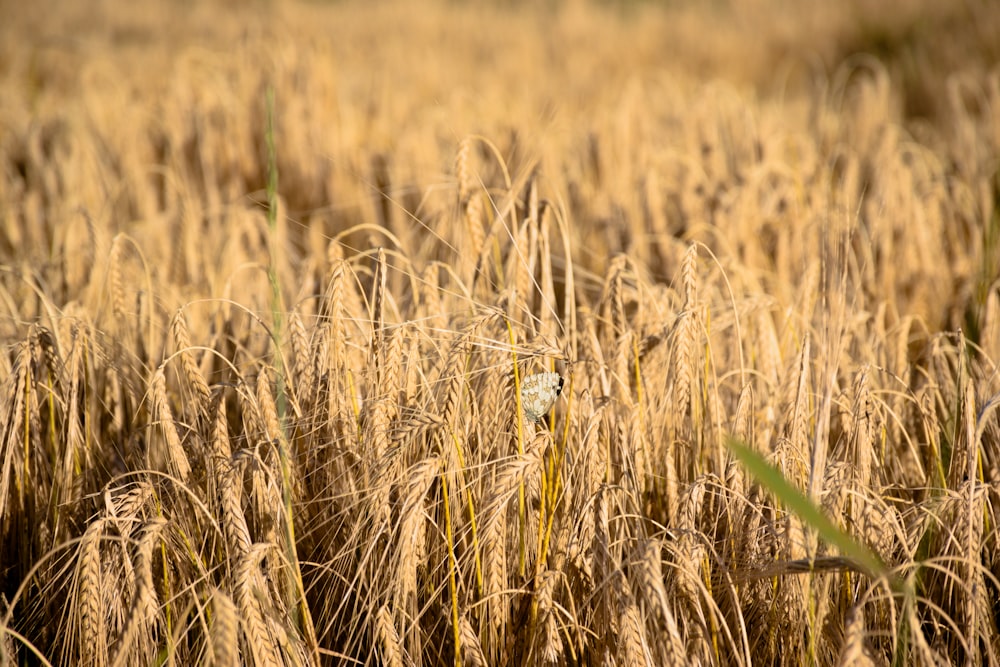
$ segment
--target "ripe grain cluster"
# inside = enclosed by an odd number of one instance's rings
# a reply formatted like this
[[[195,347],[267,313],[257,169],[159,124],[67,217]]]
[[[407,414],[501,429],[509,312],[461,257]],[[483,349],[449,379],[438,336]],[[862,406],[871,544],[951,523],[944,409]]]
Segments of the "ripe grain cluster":
[[[221,4],[121,6],[45,2],[13,11],[0,36],[0,665],[719,665],[1000,664],[1000,420],[1000,49],[1000,11],[994,3],[901,0],[890,13],[878,3],[761,3],[545,3],[285,3],[237,15]],[[728,443],[736,439],[761,454],[845,533],[874,551],[893,576],[881,576],[841,553],[738,463]]]

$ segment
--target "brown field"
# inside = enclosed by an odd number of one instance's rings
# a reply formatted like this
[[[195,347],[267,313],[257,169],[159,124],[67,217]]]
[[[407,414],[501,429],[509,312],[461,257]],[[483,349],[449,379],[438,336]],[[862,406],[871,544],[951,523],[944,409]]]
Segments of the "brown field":
[[[0,3],[0,665],[875,665],[1000,664],[1000,101],[1000,4],[991,0],[616,2],[105,2]],[[850,558],[734,458],[733,438],[761,453],[843,531],[878,554],[884,569]],[[553,370],[565,379],[562,394],[537,423],[531,385]]]

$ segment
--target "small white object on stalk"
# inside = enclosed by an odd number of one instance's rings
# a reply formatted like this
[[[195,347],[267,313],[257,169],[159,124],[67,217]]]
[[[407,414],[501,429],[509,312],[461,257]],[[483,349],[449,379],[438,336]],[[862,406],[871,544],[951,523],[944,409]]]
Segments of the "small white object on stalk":
[[[560,394],[564,385],[564,379],[559,373],[551,372],[532,374],[521,382],[521,400],[524,413],[526,419],[533,422],[538,422],[548,413],[557,398]]]

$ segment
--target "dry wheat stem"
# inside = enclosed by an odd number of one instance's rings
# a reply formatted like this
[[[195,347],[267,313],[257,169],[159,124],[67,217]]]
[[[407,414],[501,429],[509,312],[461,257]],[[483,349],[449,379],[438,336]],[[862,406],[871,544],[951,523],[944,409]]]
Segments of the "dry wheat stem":
[[[156,0],[139,9],[98,3],[82,13],[59,1],[23,5],[0,22],[0,275],[0,661],[9,664],[254,664],[893,664],[1000,663],[991,599],[1000,565],[996,509],[1000,467],[1000,278],[996,165],[1000,154],[999,4],[923,1],[800,7],[762,0],[754,8],[638,4],[625,12],[593,1],[509,10],[484,4],[284,3],[245,16],[211,0],[186,13]],[[850,536],[867,544],[910,581],[901,596],[859,572],[734,461],[723,445],[730,433],[766,456]],[[267,321],[287,322],[287,335],[272,337]]]

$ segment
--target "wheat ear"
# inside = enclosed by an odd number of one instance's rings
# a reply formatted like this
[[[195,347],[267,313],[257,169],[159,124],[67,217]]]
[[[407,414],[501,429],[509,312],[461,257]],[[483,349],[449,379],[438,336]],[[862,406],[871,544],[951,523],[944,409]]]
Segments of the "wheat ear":
[[[153,410],[155,417],[163,432],[167,450],[167,460],[169,472],[183,482],[187,480],[191,471],[190,464],[181,442],[169,403],[166,387],[166,383],[162,365],[155,371],[151,384]]]
[[[101,540],[104,534],[106,520],[98,519],[88,526],[81,540],[77,569],[76,606],[80,622],[79,647],[82,665],[93,667],[102,667],[107,664],[108,653],[105,616],[102,600],[105,594],[101,561]]]
[[[233,601],[226,593],[219,589],[214,589],[212,595],[212,608],[214,612],[213,622],[210,628],[213,667],[238,667],[240,663],[240,654],[238,646],[238,638],[239,620],[236,607]]]

